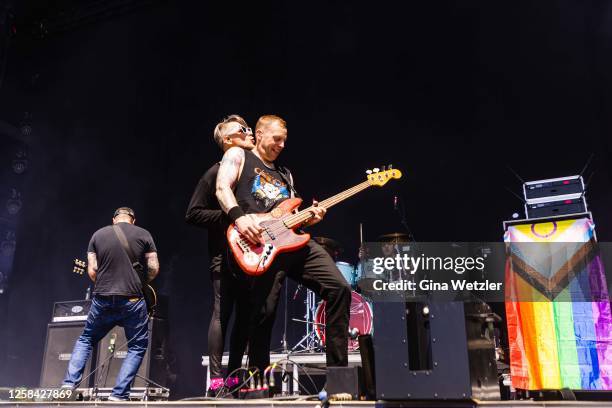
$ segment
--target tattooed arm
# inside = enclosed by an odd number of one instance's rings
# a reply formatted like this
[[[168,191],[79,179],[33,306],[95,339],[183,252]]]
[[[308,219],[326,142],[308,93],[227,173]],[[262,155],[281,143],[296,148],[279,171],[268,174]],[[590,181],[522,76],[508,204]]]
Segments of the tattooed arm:
[[[243,149],[238,147],[232,147],[226,151],[222,159],[217,176],[216,195],[222,210],[226,213],[228,213],[230,209],[238,205],[233,192],[233,189],[238,180],[242,166],[243,166],[245,154]]]
[[[232,218],[239,232],[250,241],[255,244],[262,242],[261,235],[262,229],[259,225],[255,217],[251,215],[244,215],[237,202],[233,190],[239,178],[244,162],[245,154],[243,149],[238,147],[232,147],[225,152],[218,172],[216,186],[216,195],[222,210]]]
[[[97,261],[97,257],[95,252],[89,252],[87,254],[88,262],[87,273],[90,278],[94,283],[96,280],[97,272],[98,268]]]
[[[159,266],[159,262],[157,252],[149,252],[144,254],[147,262],[147,278],[148,282],[152,281],[158,275],[160,267]]]

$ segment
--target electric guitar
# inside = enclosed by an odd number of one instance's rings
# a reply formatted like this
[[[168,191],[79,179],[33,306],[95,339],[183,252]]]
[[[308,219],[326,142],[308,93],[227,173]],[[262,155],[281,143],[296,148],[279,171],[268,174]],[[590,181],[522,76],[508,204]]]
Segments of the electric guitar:
[[[305,246],[310,239],[310,234],[298,234],[293,231],[313,217],[312,206],[294,213],[302,202],[300,198],[290,198],[283,201],[276,207],[268,213],[254,214],[258,219],[259,225],[263,228],[262,237],[264,244],[253,244],[239,233],[234,223],[227,229],[227,239],[231,250],[238,264],[245,273],[252,276],[260,276],[268,270],[279,253],[294,251]],[[336,204],[362,191],[371,186],[382,186],[392,179],[398,179],[402,176],[401,171],[390,167],[381,171],[377,168],[368,171],[367,180],[357,185],[318,203],[318,207],[327,209]]]
[[[157,295],[154,288],[150,284],[145,282],[140,273],[138,273],[141,279],[143,295],[147,308],[148,313],[150,317],[154,314],[157,303]],[[79,275],[84,275],[84,273],[87,269],[88,263],[85,261],[78,259],[74,259],[73,266],[73,272]]]

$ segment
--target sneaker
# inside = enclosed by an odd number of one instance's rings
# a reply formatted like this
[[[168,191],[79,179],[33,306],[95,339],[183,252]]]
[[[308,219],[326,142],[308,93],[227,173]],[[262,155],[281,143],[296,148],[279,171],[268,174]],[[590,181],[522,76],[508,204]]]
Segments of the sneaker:
[[[108,398],[108,401],[114,401],[118,402],[123,401],[129,401],[129,398],[124,398],[112,395],[111,394]]]

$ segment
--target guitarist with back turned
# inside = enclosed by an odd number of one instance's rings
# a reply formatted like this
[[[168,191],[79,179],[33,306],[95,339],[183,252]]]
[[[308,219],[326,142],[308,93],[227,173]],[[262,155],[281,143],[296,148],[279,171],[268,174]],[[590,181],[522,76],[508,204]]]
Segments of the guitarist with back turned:
[[[133,210],[127,207],[120,207],[115,211],[112,221],[114,225],[103,227],[94,233],[88,246],[88,274],[94,283],[93,298],[86,325],[73,350],[64,381],[63,387],[77,387],[81,381],[84,368],[93,348],[115,326],[123,327],[128,344],[128,352],[123,362],[109,400],[114,401],[128,400],[131,384],[140,366],[148,345],[148,320],[147,307],[143,294],[143,280],[150,281],[156,277],[159,271],[159,264],[156,246],[150,233],[145,229],[135,226],[135,215]],[[145,276],[139,276],[140,265],[147,265]]]
[[[296,251],[279,254],[272,266],[264,274],[254,277],[243,274],[243,278],[248,281],[249,295],[239,300],[236,309],[236,320],[248,322],[250,364],[263,371],[269,364],[270,358],[269,352],[272,327],[284,277],[288,276],[312,290],[326,301],[326,357],[328,366],[346,366],[348,362],[348,331],[351,288],[342,276],[329,254],[315,241],[311,240],[306,245]],[[217,177],[217,195],[221,208],[235,224],[238,231],[253,244],[261,243],[263,228],[252,214],[269,212],[294,192],[290,172],[274,163],[284,148],[287,137],[286,122],[278,116],[266,115],[258,120],[255,133],[256,147],[250,152],[239,148],[231,148],[225,152]],[[311,211],[312,215],[302,226],[312,225],[320,221],[326,213],[325,208],[317,207],[315,203]],[[238,368],[243,354],[231,351],[228,371]],[[231,268],[240,268],[230,255]]]

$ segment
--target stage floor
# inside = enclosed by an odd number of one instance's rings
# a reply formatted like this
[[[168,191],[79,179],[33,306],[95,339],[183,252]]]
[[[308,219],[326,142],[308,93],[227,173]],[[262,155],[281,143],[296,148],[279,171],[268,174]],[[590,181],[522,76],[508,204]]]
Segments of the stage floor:
[[[161,401],[149,402],[145,401],[119,402],[98,401],[82,402],[0,402],[0,407],[46,408],[51,407],[79,408],[100,407],[117,407],[144,408],[148,407],[167,408],[231,408],[235,407],[254,408],[316,408],[320,406],[319,401],[294,401],[272,400],[267,399],[246,401],[230,400],[198,401]],[[542,407],[551,408],[555,407],[562,408],[612,408],[612,402],[592,401],[530,401],[525,401],[407,401],[403,402],[395,401],[387,401],[369,402],[353,401],[331,402],[331,406],[339,408],[365,408],[369,407],[384,408],[466,408],[470,407],[503,408],[521,408]]]

